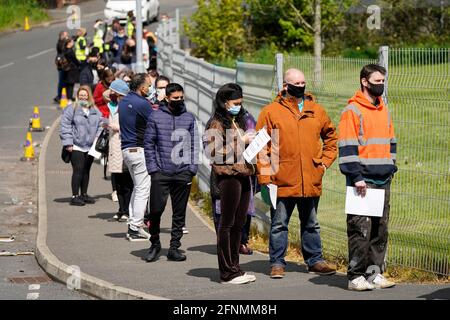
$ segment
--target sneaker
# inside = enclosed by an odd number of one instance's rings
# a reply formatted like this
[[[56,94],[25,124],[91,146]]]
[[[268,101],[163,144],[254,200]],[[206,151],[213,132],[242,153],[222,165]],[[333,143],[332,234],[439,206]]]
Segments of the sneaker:
[[[148,241],[149,237],[146,236],[140,233],[142,232],[138,231],[132,230],[129,226],[128,231],[126,238],[130,241],[132,242],[143,241]],[[142,229],[141,227],[140,229]]]
[[[83,198],[79,196],[72,196],[70,203],[70,205],[77,206],[84,206],[85,204],[85,202]]]
[[[185,256],[187,255],[182,254],[179,249],[175,249],[171,248],[172,249],[169,249],[167,256],[168,260],[175,261],[185,261],[187,257]]]
[[[113,191],[111,195],[111,198],[113,202],[118,202],[118,198],[117,193],[116,191]]]
[[[256,276],[252,274],[246,273],[244,273],[244,276],[248,278],[250,282],[252,282],[256,281]]]
[[[152,262],[156,260],[161,249],[161,243],[160,241],[156,241],[158,242],[153,243],[150,248],[145,260],[148,262]]]
[[[348,282],[348,290],[357,291],[362,291],[373,290],[374,288],[374,286],[369,283],[363,276],[361,276],[359,277],[354,279]]]
[[[312,266],[310,268],[308,265],[308,272],[310,273],[314,273],[320,275],[332,275],[336,273],[336,269],[335,267],[331,267],[327,262],[323,261],[319,261]]]
[[[127,214],[122,214],[118,220],[120,222],[127,222],[129,218],[129,215]]]
[[[246,245],[242,244],[241,244],[239,249],[239,253],[245,255],[251,255],[253,254],[253,250]]]
[[[285,273],[284,267],[282,266],[272,266],[271,268],[270,277],[273,279],[280,279],[284,277]]]
[[[383,275],[379,274],[377,274],[377,275],[371,283],[372,286],[377,289],[381,289],[388,288],[392,287],[396,285],[395,282],[390,281],[386,279]]]
[[[113,217],[113,219],[118,220],[119,220],[120,216],[120,213],[116,213]]]
[[[222,284],[245,284],[250,282],[250,280],[247,276],[244,275],[236,277],[231,280],[227,281],[221,281]]]
[[[90,204],[94,204],[96,202],[94,198],[89,196],[90,195],[85,194],[82,196],[85,203]]]
[[[150,239],[150,235],[149,232],[148,232],[143,228],[145,227],[140,227],[138,230],[139,234],[146,237],[148,239]]]
[[[185,227],[182,228],[183,234],[188,234],[189,232],[187,228]]]

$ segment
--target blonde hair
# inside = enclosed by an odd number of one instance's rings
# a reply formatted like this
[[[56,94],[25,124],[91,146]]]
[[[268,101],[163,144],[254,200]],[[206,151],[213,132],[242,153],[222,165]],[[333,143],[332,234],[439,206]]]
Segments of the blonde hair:
[[[77,95],[76,96],[78,102],[78,97],[80,92],[82,91],[86,91],[88,94],[88,98],[89,106],[91,107],[95,107],[95,105],[91,88],[89,86],[85,85],[81,85],[77,91]]]

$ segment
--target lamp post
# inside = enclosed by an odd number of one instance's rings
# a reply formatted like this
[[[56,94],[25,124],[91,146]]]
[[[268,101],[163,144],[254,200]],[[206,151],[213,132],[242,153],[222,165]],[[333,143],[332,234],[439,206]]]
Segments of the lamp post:
[[[143,38],[142,17],[142,9],[141,0],[136,0],[136,69],[136,73],[144,73],[145,69],[143,61],[143,57],[142,44]]]

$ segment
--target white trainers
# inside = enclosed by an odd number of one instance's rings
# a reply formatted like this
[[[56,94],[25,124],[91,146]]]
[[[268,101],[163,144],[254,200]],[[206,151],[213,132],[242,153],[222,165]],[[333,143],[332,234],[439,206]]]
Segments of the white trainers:
[[[145,231],[143,227],[141,227],[138,229],[138,233],[142,236],[147,237],[145,238],[150,239],[150,235],[146,230]]]
[[[251,282],[257,281],[256,280],[256,276],[252,274],[246,273],[244,273],[244,276],[248,278],[250,281]]]
[[[183,234],[188,234],[189,232],[187,228],[185,227],[182,228]]]
[[[251,282],[248,276],[243,275],[241,276],[236,277],[231,280],[227,281],[221,281],[222,284],[245,284]]]
[[[360,291],[373,290],[374,288],[374,286],[369,283],[363,276],[361,276],[348,282],[348,290],[356,291]]]
[[[111,198],[113,202],[118,202],[118,198],[117,193],[116,191],[113,191],[111,195]]]
[[[381,289],[388,288],[395,286],[395,282],[390,281],[386,279],[383,275],[379,274],[377,274],[377,275],[374,279],[371,284],[377,289]]]

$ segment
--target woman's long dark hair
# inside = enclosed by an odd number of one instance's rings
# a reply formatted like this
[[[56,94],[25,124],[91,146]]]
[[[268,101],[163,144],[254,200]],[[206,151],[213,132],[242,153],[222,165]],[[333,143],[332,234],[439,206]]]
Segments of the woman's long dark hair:
[[[213,118],[221,122],[224,129],[228,129],[232,128],[232,121],[233,117],[227,110],[225,104],[228,100],[232,100],[237,99],[235,96],[242,97],[242,88],[237,84],[233,83],[229,83],[224,85],[217,91],[214,103],[214,109],[215,107]],[[243,107],[241,107],[240,111],[234,118],[235,123],[243,130],[246,131],[245,111]]]

